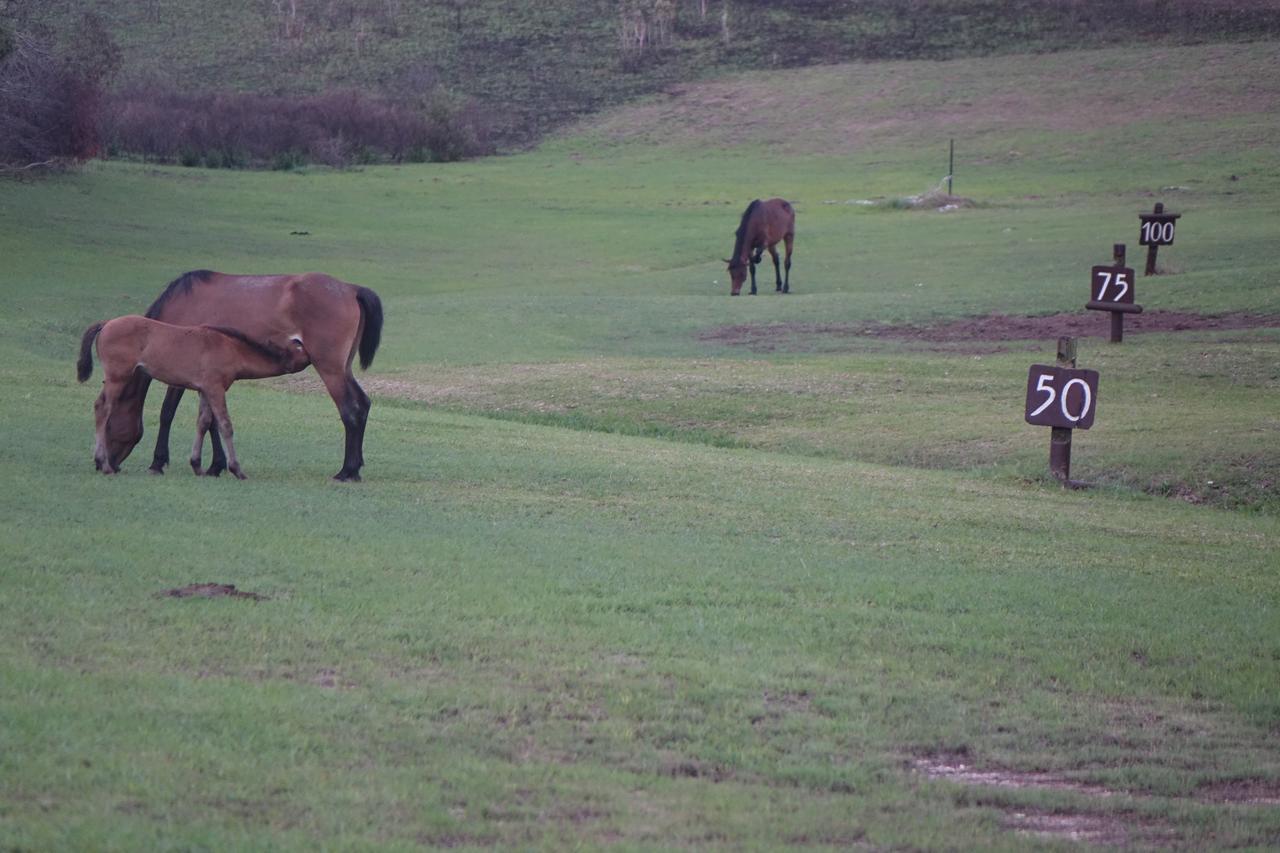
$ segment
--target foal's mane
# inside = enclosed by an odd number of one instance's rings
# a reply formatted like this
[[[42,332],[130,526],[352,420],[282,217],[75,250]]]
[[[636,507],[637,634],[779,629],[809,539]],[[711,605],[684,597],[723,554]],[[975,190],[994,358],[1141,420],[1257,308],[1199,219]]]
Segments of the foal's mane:
[[[751,202],[743,213],[739,226],[736,232],[735,246],[730,261],[731,265],[742,265],[741,258],[744,240],[746,239],[748,227],[748,222],[754,212],[761,203],[761,199],[756,199]]]
[[[187,272],[170,282],[165,289],[156,299],[147,310],[144,316],[150,319],[158,319],[161,312],[169,300],[190,292],[194,284],[202,282],[216,274],[212,271],[205,269],[201,269]]]
[[[205,325],[202,328],[217,332],[242,342],[260,355],[277,363],[284,365],[290,353],[284,348],[280,347],[269,341],[259,341],[251,338],[241,331],[232,327]]]

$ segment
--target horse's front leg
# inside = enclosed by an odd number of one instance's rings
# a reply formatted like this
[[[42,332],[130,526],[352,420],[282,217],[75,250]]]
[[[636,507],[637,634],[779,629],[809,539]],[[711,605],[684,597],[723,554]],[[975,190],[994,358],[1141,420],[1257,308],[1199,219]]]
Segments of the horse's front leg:
[[[168,386],[161,410],[159,430],[152,463],[148,471],[154,474],[164,474],[164,468],[170,463],[169,450],[169,441],[171,426],[184,391],[182,386]]]
[[[212,456],[209,468],[205,472],[206,476],[218,477],[228,467],[227,459],[220,436],[220,430],[216,418],[208,427]]]
[[[757,293],[756,271],[757,263],[753,257],[749,265],[751,284],[750,295],[756,295]]]

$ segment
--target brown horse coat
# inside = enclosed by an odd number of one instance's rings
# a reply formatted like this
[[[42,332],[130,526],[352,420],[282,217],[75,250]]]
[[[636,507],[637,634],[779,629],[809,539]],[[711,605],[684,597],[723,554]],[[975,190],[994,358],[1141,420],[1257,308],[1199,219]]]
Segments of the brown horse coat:
[[[95,403],[95,464],[105,475],[119,471],[107,448],[108,436],[106,427],[123,392],[139,370],[174,387],[196,390],[201,396],[201,407],[191,465],[197,474],[203,473],[200,466],[204,434],[215,420],[225,442],[228,468],[240,479],[244,479],[234,450],[232,425],[226,408],[225,391],[238,379],[259,378],[300,371],[311,363],[300,339],[294,337],[287,348],[255,341],[236,329],[203,325],[191,327],[169,325],[134,314],[91,325],[84,334],[77,366],[77,379],[84,383],[92,373],[92,352],[95,340],[104,375],[103,389]]]
[[[767,249],[775,265],[776,292],[789,293],[789,276],[795,229],[795,213],[791,204],[782,198],[773,198],[763,201],[756,199],[744,211],[735,236],[735,244],[732,256],[726,260],[731,278],[731,295],[738,295],[749,270],[751,279],[751,295],[756,294],[756,266],[761,260],[763,251]],[[785,260],[786,280],[782,277],[776,245],[779,241],[785,241]]]
[[[335,479],[358,480],[363,463],[362,446],[371,401],[354,378],[351,365],[358,351],[362,367],[368,368],[379,345],[383,320],[381,301],[373,290],[319,273],[262,276],[232,275],[198,269],[174,279],[149,308],[146,317],[175,325],[210,325],[237,328],[251,338],[284,347],[292,337],[299,337],[339,411],[345,434],[344,464]],[[106,431],[107,452],[115,468],[139,442],[143,433],[142,412],[150,376],[140,371],[124,391]],[[161,413],[160,428],[151,470],[159,474],[169,462],[168,432],[184,389],[170,386]],[[215,457],[208,473],[215,475],[224,467],[216,424],[211,431]]]

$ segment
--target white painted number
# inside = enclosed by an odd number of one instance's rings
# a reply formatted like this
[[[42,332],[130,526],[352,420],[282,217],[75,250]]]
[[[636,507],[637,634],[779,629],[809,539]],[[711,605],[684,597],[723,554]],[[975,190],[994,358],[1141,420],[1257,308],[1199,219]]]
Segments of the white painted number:
[[[1072,378],[1063,386],[1060,406],[1063,416],[1076,423],[1087,414],[1092,404],[1091,393],[1088,384],[1082,378]],[[1078,413],[1073,415],[1068,411],[1067,403],[1071,387],[1078,384],[1083,393],[1083,403]],[[1049,402],[1053,402],[1051,397]]]
[[[1051,384],[1054,378],[1053,374],[1040,374],[1037,381],[1036,392],[1044,392],[1048,394],[1047,400],[1031,413],[1029,417],[1036,417],[1053,403],[1056,397],[1056,391],[1050,386],[1046,386],[1046,380]]]
[[[1142,224],[1142,243],[1172,243],[1174,238],[1175,226],[1173,222],[1163,222],[1147,221]]]
[[[1111,301],[1119,301],[1123,299],[1129,288],[1129,284],[1125,273],[1121,272],[1114,275],[1114,284],[1120,288],[1120,292],[1113,297]],[[1112,273],[1104,271],[1099,271],[1101,282],[1096,300],[1100,302],[1106,300],[1105,294],[1108,286],[1113,283],[1113,277]]]

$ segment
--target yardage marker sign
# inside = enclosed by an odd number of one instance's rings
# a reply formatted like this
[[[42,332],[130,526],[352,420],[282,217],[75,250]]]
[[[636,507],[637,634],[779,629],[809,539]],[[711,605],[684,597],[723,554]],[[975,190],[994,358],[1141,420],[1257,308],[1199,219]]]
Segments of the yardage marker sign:
[[[1026,422],[1033,425],[1070,429],[1088,429],[1093,425],[1098,395],[1098,371],[1045,365],[1032,365],[1028,373],[1025,415]]]

